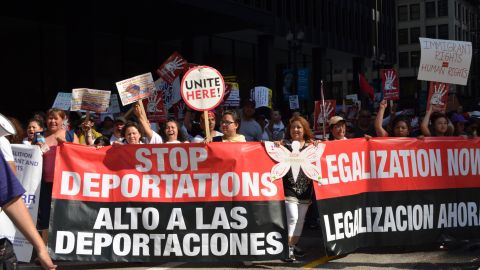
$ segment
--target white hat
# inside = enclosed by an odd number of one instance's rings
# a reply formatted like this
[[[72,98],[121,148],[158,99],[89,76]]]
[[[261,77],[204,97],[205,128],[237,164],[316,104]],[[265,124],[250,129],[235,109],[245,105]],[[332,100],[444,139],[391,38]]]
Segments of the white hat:
[[[335,125],[340,122],[342,122],[340,121],[347,122],[340,116],[335,116],[331,117],[329,121],[329,125]]]
[[[0,114],[0,137],[17,134],[16,133],[16,131],[13,125],[12,124],[4,115]]]

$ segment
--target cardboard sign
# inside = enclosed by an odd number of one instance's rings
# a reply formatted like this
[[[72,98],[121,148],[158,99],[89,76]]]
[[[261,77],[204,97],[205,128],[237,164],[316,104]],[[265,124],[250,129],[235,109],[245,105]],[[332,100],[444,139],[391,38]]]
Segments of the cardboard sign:
[[[226,93],[224,97],[224,101],[223,106],[232,107],[239,107],[240,105],[240,95],[239,84],[235,82],[226,82]]]
[[[187,64],[187,62],[178,52],[174,52],[157,70],[157,75],[165,81],[170,84],[172,84],[175,79],[184,71]]]
[[[258,86],[251,90],[251,96],[252,98],[255,102],[255,108],[264,107],[272,108],[272,90],[266,87],[262,86]]]
[[[180,77],[178,77],[172,82],[174,83],[169,83],[161,78],[155,81],[155,87],[157,90],[162,92],[164,102],[164,106],[167,111],[175,104],[181,100],[183,100],[182,99],[180,91]]]
[[[72,89],[71,110],[73,111],[77,111],[81,110],[97,112],[106,112],[109,106],[110,100],[110,96],[111,92],[109,91],[100,90],[83,88]]]
[[[299,106],[299,102],[298,95],[290,95],[289,98],[289,106],[291,110],[295,110],[300,108]]]
[[[329,128],[328,121],[331,117],[335,115],[336,111],[336,100],[325,100],[325,108],[323,108],[322,103],[321,101],[315,101],[314,118],[314,129],[315,133],[319,133],[318,132],[322,133],[323,131],[323,125],[325,124],[326,133],[330,132],[329,131]],[[325,120],[324,118],[324,114],[323,112],[325,109]]]
[[[467,85],[472,55],[472,43],[463,41],[445,40],[422,38],[420,38],[421,54],[421,58],[418,76],[418,80],[433,81],[452,84]]]
[[[382,86],[383,92],[383,96],[385,100],[397,100],[400,98],[399,91],[399,79],[397,75],[397,73],[395,69],[382,69],[381,72]]]
[[[144,106],[147,116],[148,119],[153,122],[163,122],[167,120],[165,107],[165,103],[163,98],[164,92],[156,87],[155,88],[155,89],[152,93],[147,99],[143,99],[142,103],[143,101]]]
[[[448,99],[449,84],[442,83],[438,82],[430,82],[429,85],[429,92],[427,101],[427,110],[429,110],[430,106],[434,105],[436,107],[436,111],[445,112],[447,107]]]
[[[124,80],[117,82],[116,84],[120,97],[123,106],[130,104],[137,101],[137,100],[141,100],[148,97],[152,93],[155,88],[155,85],[151,73],[147,73],[140,75]]]
[[[184,76],[181,83],[181,94],[183,99],[188,106],[193,109],[199,111],[211,110],[212,109],[219,105],[223,98],[225,90],[225,84],[222,76],[216,69],[206,66],[199,66],[189,70]]]
[[[72,95],[71,93],[59,92],[56,97],[54,103],[53,102],[52,108],[55,108],[63,110],[70,110],[71,104]]]

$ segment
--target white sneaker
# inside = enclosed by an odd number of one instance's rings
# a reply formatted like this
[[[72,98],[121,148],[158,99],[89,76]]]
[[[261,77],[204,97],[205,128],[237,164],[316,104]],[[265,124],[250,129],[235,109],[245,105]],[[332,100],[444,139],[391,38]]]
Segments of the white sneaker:
[[[294,252],[294,248],[296,247],[292,246],[289,246],[289,250],[288,257],[283,260],[286,262],[292,262],[296,261],[295,255]]]

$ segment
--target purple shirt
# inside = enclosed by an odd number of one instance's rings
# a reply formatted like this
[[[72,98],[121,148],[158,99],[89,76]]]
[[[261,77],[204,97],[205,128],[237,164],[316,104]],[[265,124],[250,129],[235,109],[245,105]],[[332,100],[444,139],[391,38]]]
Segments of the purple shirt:
[[[3,155],[0,151],[0,207],[2,207],[16,197],[23,195],[25,192],[25,190],[15,175],[10,168],[9,164],[5,160]]]

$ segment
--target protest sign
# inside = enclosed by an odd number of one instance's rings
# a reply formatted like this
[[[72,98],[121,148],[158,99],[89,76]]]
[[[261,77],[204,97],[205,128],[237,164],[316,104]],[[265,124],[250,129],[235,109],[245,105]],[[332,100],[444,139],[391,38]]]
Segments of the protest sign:
[[[322,179],[314,185],[325,243],[328,253],[336,255],[352,252],[359,248],[365,251],[369,247],[378,248],[391,246],[438,245],[445,241],[475,239],[480,236],[480,203],[478,199],[480,188],[480,139],[441,138],[437,137],[423,140],[407,138],[374,138],[368,141],[362,138],[327,142],[320,164]]]
[[[255,102],[255,108],[264,107],[272,108],[272,90],[266,87],[262,86],[258,86],[253,88],[250,93],[252,98]]]
[[[106,112],[109,106],[110,100],[110,96],[111,92],[109,91],[91,89],[83,88],[72,89],[71,110],[73,111],[77,111],[81,110],[97,112]]]
[[[346,121],[353,122],[357,119],[357,116],[361,108],[361,102],[362,101],[358,100],[358,95],[356,94],[345,95],[345,100],[344,105],[345,103],[344,109]]]
[[[17,177],[26,191],[22,198],[35,224],[37,220],[38,207],[40,191],[40,187],[42,174],[42,162],[43,164],[42,154],[38,146],[16,144],[12,144],[12,151],[14,156],[17,173],[16,174]],[[19,261],[24,262],[30,262],[32,254],[33,247],[30,243],[16,228],[3,211],[0,211],[0,238],[8,238],[13,244],[15,253]]]
[[[187,62],[178,52],[174,52],[156,71],[158,76],[166,82],[170,84],[174,83],[173,82],[184,70],[186,68]]]
[[[107,113],[113,114],[121,112],[120,107],[118,100],[118,95],[116,94],[111,94],[110,100],[110,104],[107,110]]]
[[[245,144],[239,143],[132,145],[94,149],[80,145],[66,143],[59,146],[57,154],[50,228],[49,246],[53,259],[114,262],[137,261],[141,262],[162,261],[220,261],[267,260],[284,258],[288,249],[287,240],[283,186],[281,181],[271,182],[270,171],[274,163],[268,156],[262,144],[258,143]]]
[[[314,116],[314,130],[315,134],[323,134],[323,127],[325,123],[325,130],[327,134],[329,131],[329,127],[328,123],[329,119],[335,115],[336,111],[336,100],[325,100],[325,120],[324,117],[324,109],[321,101],[315,101]]]
[[[180,91],[180,78],[178,77],[172,82],[174,83],[169,83],[161,78],[155,81],[155,84],[156,90],[162,92],[162,97],[164,101],[164,106],[167,111],[175,104],[181,101],[182,97]]]
[[[71,104],[72,94],[70,93],[58,92],[58,93],[52,106],[52,108],[55,108],[63,110],[70,110]]]
[[[165,109],[165,103],[163,98],[164,92],[164,91],[156,87],[152,93],[148,98],[143,100],[143,104],[146,109],[147,118],[152,122],[165,122],[167,119],[167,113]]]
[[[155,85],[151,73],[147,73],[140,75],[124,80],[117,82],[116,84],[120,97],[123,106],[130,104],[137,101],[148,97],[152,93],[155,88]]]
[[[446,40],[422,38],[419,37],[421,49],[421,58],[418,76],[418,80],[434,81],[452,84],[467,85],[472,55],[472,43],[463,41]]]
[[[223,98],[225,90],[225,84],[222,76],[216,69],[206,66],[198,66],[189,70],[188,70],[182,79],[181,86],[181,95],[186,104],[191,108],[198,111],[206,111],[214,108],[219,105]]]
[[[239,107],[240,105],[240,95],[239,84],[235,82],[226,82],[226,93],[224,97],[224,101],[222,105],[224,106],[231,107]]]
[[[299,106],[299,102],[298,95],[292,95],[290,96],[289,97],[289,106],[291,110],[295,110],[300,108]]]
[[[299,68],[297,72],[297,92],[300,100],[307,100],[309,99],[310,81],[310,69],[308,68]]]
[[[397,75],[397,73],[395,69],[381,69],[382,88],[383,90],[383,99],[386,100],[399,100],[400,96],[399,91],[399,79]]]
[[[447,107],[448,99],[449,84],[447,84],[439,82],[434,82],[432,80],[429,84],[428,100],[427,105],[427,110],[429,110],[432,105],[434,105],[436,110],[441,112],[445,112]]]

